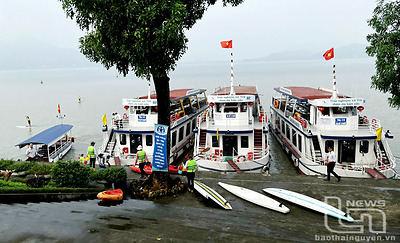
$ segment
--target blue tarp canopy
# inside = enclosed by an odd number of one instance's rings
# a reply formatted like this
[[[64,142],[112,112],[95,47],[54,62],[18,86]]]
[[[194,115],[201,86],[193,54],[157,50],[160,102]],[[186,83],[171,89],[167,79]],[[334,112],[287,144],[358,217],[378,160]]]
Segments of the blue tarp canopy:
[[[62,125],[57,125],[46,130],[45,130],[38,134],[16,145],[22,148],[25,146],[31,144],[29,143],[36,144],[44,144],[48,145],[52,142],[58,139],[72,129],[73,125],[64,124],[60,124]]]

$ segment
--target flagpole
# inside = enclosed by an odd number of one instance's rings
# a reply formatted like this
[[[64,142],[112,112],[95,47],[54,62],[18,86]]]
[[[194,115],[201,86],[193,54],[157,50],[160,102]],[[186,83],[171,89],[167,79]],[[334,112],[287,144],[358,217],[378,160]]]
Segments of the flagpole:
[[[231,86],[230,95],[235,95],[233,84],[233,76],[234,78],[233,69],[233,52],[231,52]]]
[[[333,93],[332,98],[336,99],[337,98],[338,98],[337,94],[336,83],[335,68],[335,65],[334,58],[333,59]]]

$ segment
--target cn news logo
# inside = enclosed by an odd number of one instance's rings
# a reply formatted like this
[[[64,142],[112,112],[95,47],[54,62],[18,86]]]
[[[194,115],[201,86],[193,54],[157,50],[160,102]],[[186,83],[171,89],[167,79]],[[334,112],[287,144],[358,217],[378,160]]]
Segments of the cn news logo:
[[[380,208],[385,207],[385,200],[347,200],[345,205],[347,209],[345,210],[342,209],[342,202],[341,198],[333,196],[326,196],[324,200],[326,203],[333,202],[333,200],[336,200],[339,209],[352,216],[354,219],[354,221],[350,223],[340,219],[338,219],[339,225],[328,222],[333,222],[332,217],[329,221],[329,216],[325,214],[324,221],[325,227],[330,231],[334,233],[361,234],[368,232],[373,233],[386,233],[386,215]],[[359,219],[354,218],[354,214],[355,215],[359,215]]]

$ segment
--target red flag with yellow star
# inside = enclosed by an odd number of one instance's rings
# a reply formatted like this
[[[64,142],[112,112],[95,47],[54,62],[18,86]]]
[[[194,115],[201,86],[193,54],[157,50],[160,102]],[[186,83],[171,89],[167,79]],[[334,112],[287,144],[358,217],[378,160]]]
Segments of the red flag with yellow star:
[[[325,59],[326,60],[331,60],[329,59],[334,58],[334,48],[329,49],[331,50],[326,51],[323,55],[323,56]]]
[[[221,47],[224,48],[232,48],[232,40],[228,40],[230,41],[222,41],[221,43]]]

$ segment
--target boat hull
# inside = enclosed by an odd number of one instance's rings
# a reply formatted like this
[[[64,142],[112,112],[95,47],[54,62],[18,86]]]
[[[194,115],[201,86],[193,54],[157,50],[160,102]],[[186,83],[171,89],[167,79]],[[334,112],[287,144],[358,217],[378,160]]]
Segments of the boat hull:
[[[199,171],[206,171],[227,172],[237,172],[228,162],[224,161],[217,161],[201,158],[195,161],[197,163],[199,167]],[[269,167],[270,163],[270,161],[269,150],[266,155],[263,157],[259,159],[252,160],[248,160],[241,162],[235,162],[235,163],[239,168],[241,171],[246,172],[259,172],[265,167]]]

